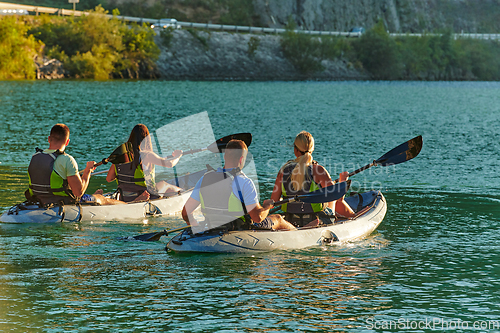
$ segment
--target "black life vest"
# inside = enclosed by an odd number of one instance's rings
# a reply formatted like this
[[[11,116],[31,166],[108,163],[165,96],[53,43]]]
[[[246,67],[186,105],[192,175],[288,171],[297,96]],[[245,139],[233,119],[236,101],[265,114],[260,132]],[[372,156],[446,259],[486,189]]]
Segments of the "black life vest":
[[[116,180],[118,184],[118,188],[121,190],[122,196],[121,200],[128,202],[132,201],[145,191],[147,188],[144,172],[141,163],[138,164],[136,168],[133,168],[133,162],[128,162],[130,163],[116,164],[115,165]]]

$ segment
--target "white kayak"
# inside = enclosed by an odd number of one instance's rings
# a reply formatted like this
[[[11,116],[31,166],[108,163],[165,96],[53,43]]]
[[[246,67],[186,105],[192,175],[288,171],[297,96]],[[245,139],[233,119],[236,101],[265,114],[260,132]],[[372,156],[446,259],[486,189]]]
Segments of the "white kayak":
[[[113,205],[71,204],[60,206],[57,205],[49,208],[40,207],[36,204],[32,204],[24,202],[13,206],[0,216],[0,222],[7,223],[42,223],[65,222],[96,221],[109,221],[116,220],[121,221],[131,219],[139,219],[150,216],[167,215],[171,215],[180,213],[185,203],[191,194],[193,188],[198,180],[207,170],[204,170],[180,177],[175,181],[168,181],[184,189],[183,191],[170,196],[157,199],[140,202],[132,202],[125,204]]]
[[[356,217],[351,219],[333,219],[328,223],[316,227],[285,231],[259,230],[248,230],[223,232],[209,231],[193,235],[188,229],[172,238],[167,245],[167,249],[177,252],[209,252],[232,253],[245,253],[298,249],[330,243],[351,241],[363,238],[371,234],[381,223],[386,213],[387,207],[385,198],[380,191],[370,191],[365,193],[346,198],[346,202],[357,212]]]

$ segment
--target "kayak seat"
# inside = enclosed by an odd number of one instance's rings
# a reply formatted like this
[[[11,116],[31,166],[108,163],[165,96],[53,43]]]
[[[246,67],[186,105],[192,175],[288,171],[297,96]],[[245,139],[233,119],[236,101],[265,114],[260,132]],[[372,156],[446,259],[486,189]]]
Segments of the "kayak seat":
[[[362,193],[352,192],[351,191],[351,196],[347,198],[345,198],[345,200],[353,210],[356,213],[360,211],[365,207],[371,205],[375,200],[379,192],[379,191],[372,190],[370,191]]]

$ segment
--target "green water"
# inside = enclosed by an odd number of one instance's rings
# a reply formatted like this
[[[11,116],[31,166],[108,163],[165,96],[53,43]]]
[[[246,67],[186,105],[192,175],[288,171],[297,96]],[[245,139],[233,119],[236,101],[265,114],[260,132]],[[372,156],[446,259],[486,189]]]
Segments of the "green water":
[[[160,331],[211,332],[308,332],[441,331],[446,330],[500,332],[500,179],[500,83],[327,82],[268,82],[264,83],[131,81],[109,82],[0,82],[1,142],[5,143],[0,153],[0,211],[22,200],[27,181],[26,168],[35,146],[45,147],[49,129],[55,122],[64,122],[72,129],[69,150],[83,168],[86,160],[100,160],[126,139],[131,128],[141,121],[153,130],[186,116],[207,110],[216,138],[239,132],[252,132],[254,140],[250,148],[258,170],[261,200],[269,197],[279,165],[292,157],[292,140],[300,130],[309,130],[316,138],[315,158],[333,174],[353,170],[372,161],[399,144],[421,134],[425,145],[418,158],[395,167],[369,169],[351,178],[356,189],[381,189],[388,201],[388,212],[379,229],[367,239],[349,244],[249,255],[176,255],[163,251],[168,238],[152,243],[122,241],[116,238],[182,226],[180,217],[163,217],[140,221],[44,225],[0,225],[0,331],[33,332],[156,332]],[[93,177],[90,189],[112,189],[101,175]]]

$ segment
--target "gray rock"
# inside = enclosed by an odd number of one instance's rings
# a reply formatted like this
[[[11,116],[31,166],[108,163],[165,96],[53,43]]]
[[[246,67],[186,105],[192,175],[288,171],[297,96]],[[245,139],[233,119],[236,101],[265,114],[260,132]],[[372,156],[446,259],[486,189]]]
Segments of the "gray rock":
[[[328,60],[323,61],[324,71],[306,76],[297,71],[289,61],[283,56],[280,43],[281,36],[273,35],[242,34],[225,32],[209,32],[199,31],[197,36],[183,29],[173,31],[173,38],[168,48],[165,47],[157,40],[161,50],[161,54],[157,65],[161,78],[171,80],[307,80],[369,80],[369,75],[351,67],[345,62],[341,60],[332,61]],[[249,42],[252,37],[260,40],[254,54],[249,53]],[[206,40],[206,47],[200,42],[199,38]]]
[[[55,59],[50,59],[46,57],[40,58],[36,56],[35,62],[37,73],[37,79],[59,79],[64,78],[67,74],[62,64],[59,60]]]

